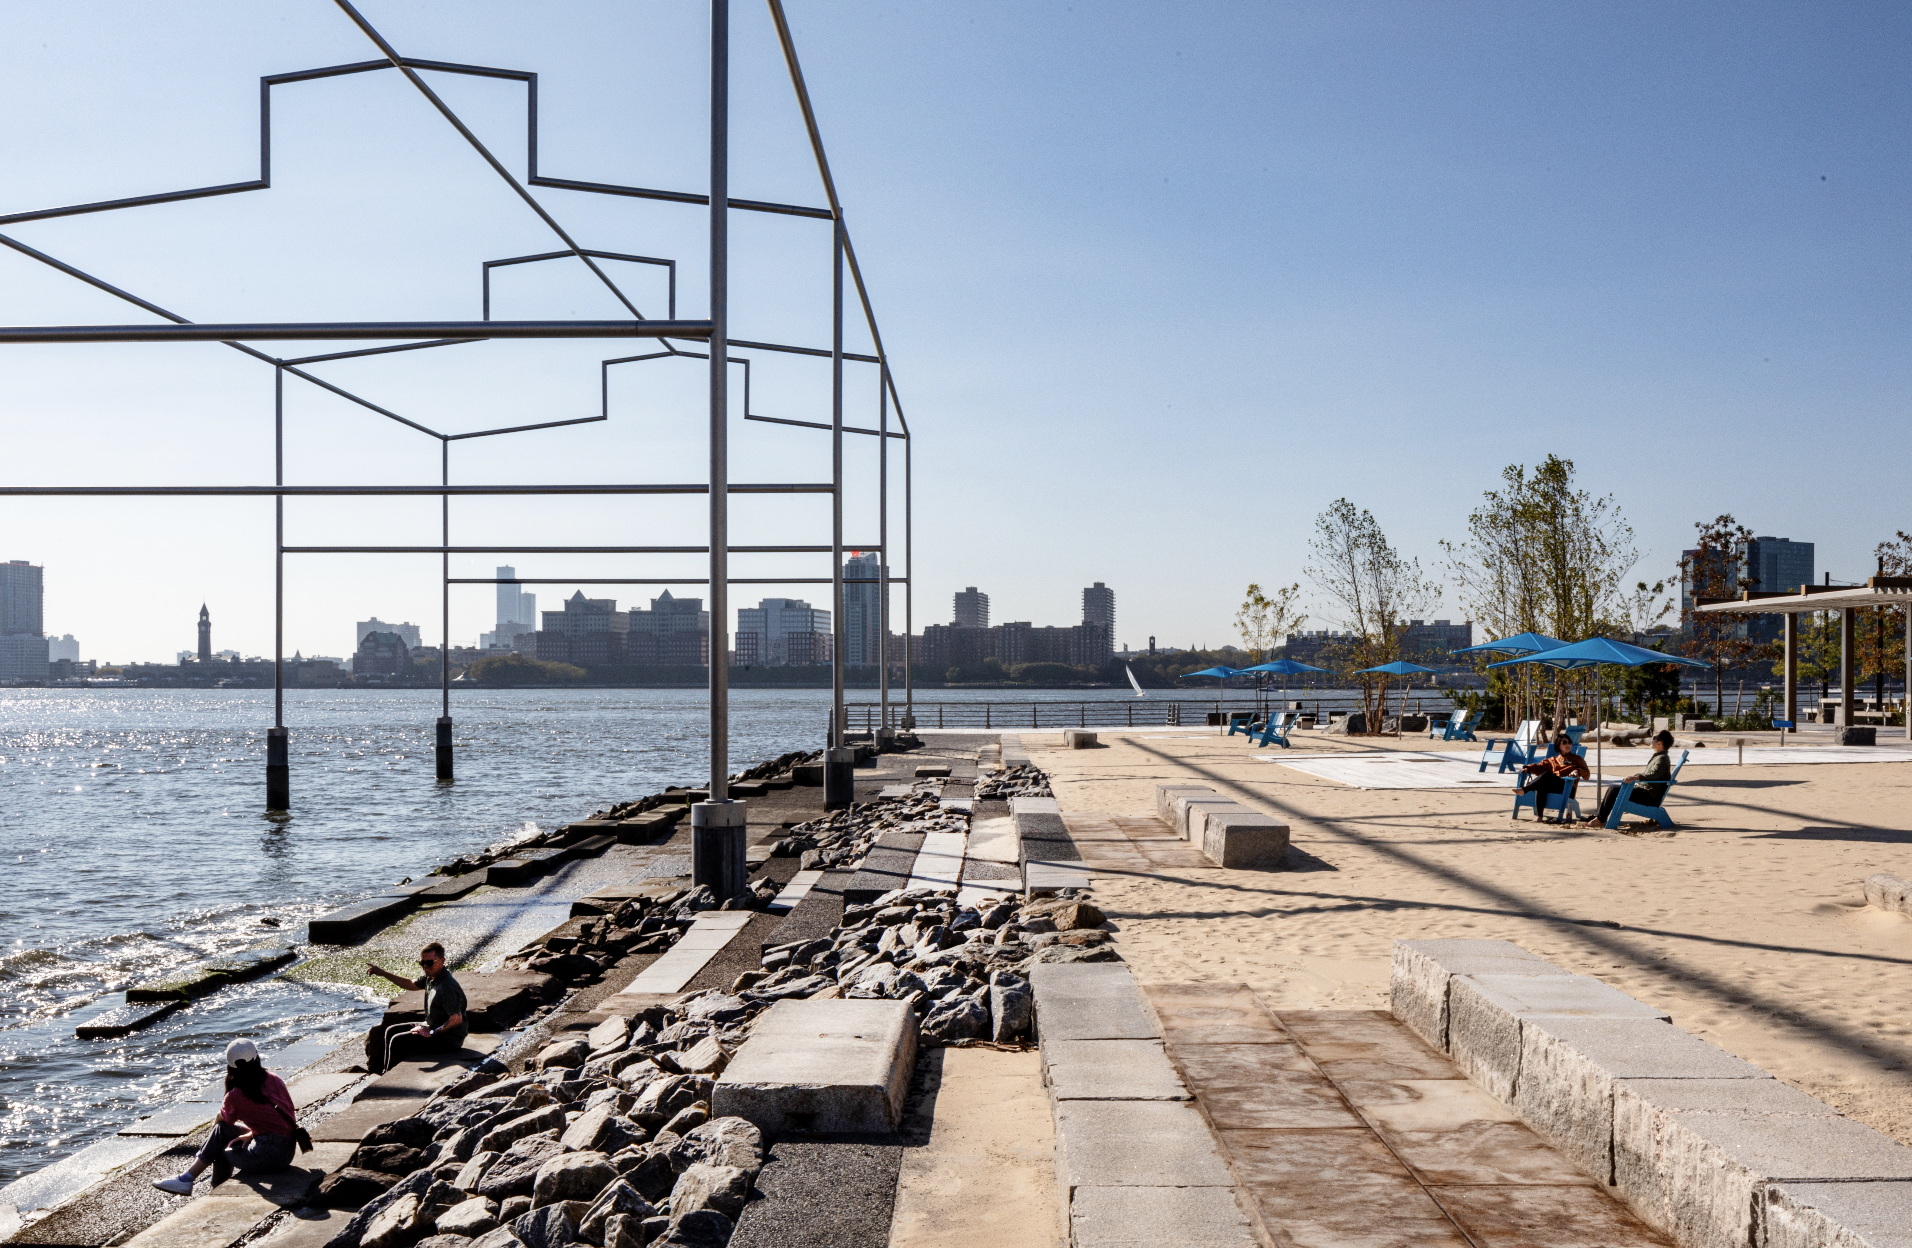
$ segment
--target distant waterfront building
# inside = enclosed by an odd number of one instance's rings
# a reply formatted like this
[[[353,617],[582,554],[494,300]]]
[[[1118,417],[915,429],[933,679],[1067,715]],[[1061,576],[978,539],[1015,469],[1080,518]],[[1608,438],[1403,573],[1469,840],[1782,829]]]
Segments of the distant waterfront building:
[[[403,636],[395,632],[374,630],[362,635],[353,660],[353,672],[355,676],[410,677],[414,672],[410,649]]]
[[[631,624],[630,615],[618,611],[615,599],[588,599],[578,590],[559,610],[542,611],[543,627],[537,633],[536,656],[539,660],[587,666],[619,665],[627,661],[626,641]]]
[[[211,647],[211,627],[208,606],[203,602],[197,625],[198,638],[196,659],[201,663],[211,663],[214,657]]]
[[[1099,625],[1111,639],[1115,636],[1115,594],[1101,582],[1096,582],[1082,591],[1082,623],[1090,625]]]
[[[979,592],[976,586],[970,586],[954,595],[953,627],[964,628],[987,628],[989,624],[990,602],[988,594]]]
[[[359,643],[369,632],[380,631],[394,633],[404,640],[409,650],[420,646],[420,635],[419,626],[413,623],[390,623],[382,621],[375,616],[368,620],[358,622],[355,628],[354,652],[356,653]]]
[[[831,614],[802,600],[782,598],[765,598],[756,607],[738,609],[734,660],[741,665],[803,665],[829,661]]]
[[[1007,667],[1030,663],[1056,663],[1095,669],[1108,664],[1114,652],[1107,630],[1097,624],[1037,627],[1025,620],[984,628],[931,625],[924,628],[917,657],[931,672],[975,665],[991,657]]]
[[[48,637],[49,662],[68,662],[77,663],[80,659],[80,644],[70,633],[58,638]]]
[[[22,559],[0,564],[0,683],[43,682],[48,678],[48,645],[43,628],[43,568]]]
[[[879,650],[882,634],[881,599],[883,568],[879,553],[855,554],[844,564],[844,663],[848,666],[875,666],[879,661]],[[895,655],[894,660],[900,663],[902,655]]]
[[[1343,664],[1354,641],[1354,634],[1323,630],[1312,630],[1307,632],[1287,634],[1279,656],[1297,662],[1332,670]]]
[[[1413,619],[1401,633],[1400,644],[1402,657],[1410,661],[1426,664],[1451,662],[1452,651],[1467,648],[1473,644],[1473,631],[1471,622],[1465,621],[1457,625],[1447,620],[1435,620],[1429,623]]]
[[[637,664],[706,665],[710,662],[710,617],[701,598],[676,598],[667,590],[651,601],[650,610],[633,608],[628,613],[628,662]]]

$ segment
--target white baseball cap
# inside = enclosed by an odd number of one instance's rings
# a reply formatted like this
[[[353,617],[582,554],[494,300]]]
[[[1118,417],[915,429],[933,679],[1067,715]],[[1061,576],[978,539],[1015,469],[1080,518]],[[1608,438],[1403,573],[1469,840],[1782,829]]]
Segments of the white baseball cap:
[[[249,1039],[240,1038],[231,1042],[226,1049],[226,1062],[229,1068],[235,1066],[242,1061],[258,1061],[260,1056],[255,1044]]]

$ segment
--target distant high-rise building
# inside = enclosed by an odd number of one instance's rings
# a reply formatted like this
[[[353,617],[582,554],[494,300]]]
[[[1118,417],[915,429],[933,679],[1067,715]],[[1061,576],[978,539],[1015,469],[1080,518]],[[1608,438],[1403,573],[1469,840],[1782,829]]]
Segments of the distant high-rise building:
[[[23,560],[13,560],[0,565],[0,636],[43,636],[43,568]]]
[[[49,649],[43,630],[43,569],[24,560],[14,560],[0,565],[0,682],[44,682],[48,677]]]
[[[1437,662],[1448,662],[1453,651],[1470,647],[1473,643],[1473,631],[1471,622],[1464,621],[1458,625],[1438,618],[1430,623],[1412,619],[1399,635],[1401,655],[1408,660],[1422,663]]]
[[[496,606],[494,644],[510,646],[515,635],[537,631],[538,626],[535,593],[520,592],[518,585],[501,583],[496,586]],[[500,581],[509,581],[516,576],[515,568],[510,566],[496,567],[495,574]]]
[[[881,604],[883,567],[880,554],[855,554],[844,564],[844,664],[851,666],[873,666],[878,664],[882,630]]]
[[[1801,586],[1811,584],[1815,578],[1815,548],[1813,543],[1766,536],[1754,538],[1746,544],[1741,572],[1742,578],[1751,582],[1750,589],[1756,592],[1774,592],[1797,593]],[[1749,639],[1759,642],[1778,640],[1783,634],[1783,617],[1775,614],[1742,616]]]
[[[375,616],[368,620],[358,622],[355,628],[353,651],[356,655],[358,644],[369,632],[380,631],[394,633],[403,639],[409,649],[417,649],[420,645],[420,635],[419,626],[413,623],[390,623],[381,621]]]
[[[1082,590],[1082,623],[1098,625],[1105,629],[1108,637],[1113,640],[1115,633],[1115,594],[1100,581]]]
[[[213,658],[211,646],[211,627],[208,608],[203,602],[198,621],[198,639],[197,660],[202,663],[210,663]]]
[[[70,633],[58,638],[48,638],[49,662],[57,662],[61,661],[76,662],[80,661],[80,644]]]
[[[736,661],[740,664],[807,664],[828,660],[831,621],[830,612],[813,607],[807,601],[784,598],[765,598],[754,608],[738,609],[735,645]]]
[[[974,585],[954,594],[954,610],[952,627],[988,628],[989,624],[990,604],[989,594],[979,592]]]
[[[409,647],[402,635],[388,629],[375,629],[362,634],[353,658],[353,672],[355,676],[411,677],[415,674]]]

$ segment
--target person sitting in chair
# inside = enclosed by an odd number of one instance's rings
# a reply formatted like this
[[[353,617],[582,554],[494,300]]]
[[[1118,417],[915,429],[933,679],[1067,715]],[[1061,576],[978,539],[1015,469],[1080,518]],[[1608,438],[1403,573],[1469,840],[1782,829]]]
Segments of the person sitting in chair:
[[[1669,751],[1675,740],[1670,731],[1662,730],[1651,738],[1653,751],[1644,771],[1623,778],[1623,783],[1630,780],[1635,786],[1629,796],[1630,804],[1645,806],[1660,806],[1673,775]],[[1621,787],[1616,785],[1602,794],[1597,816],[1584,822],[1587,827],[1604,826],[1610,817]]]
[[[1567,731],[1561,729],[1554,737],[1554,753],[1542,761],[1524,766],[1521,770],[1525,778],[1512,790],[1517,794],[1531,793],[1536,795],[1536,815],[1543,818],[1548,796],[1564,792],[1564,778],[1571,775],[1579,779],[1588,779],[1590,773],[1585,761],[1575,750],[1573,739]]]

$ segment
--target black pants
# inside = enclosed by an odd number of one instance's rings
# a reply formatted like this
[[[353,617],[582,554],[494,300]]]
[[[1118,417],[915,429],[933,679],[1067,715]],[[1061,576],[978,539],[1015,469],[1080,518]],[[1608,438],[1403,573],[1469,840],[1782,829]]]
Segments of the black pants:
[[[441,1053],[454,1053],[462,1049],[466,1031],[461,1028],[435,1036],[413,1035],[410,1030],[418,1024],[406,1022],[384,1025],[368,1051],[379,1064],[372,1073],[382,1073],[391,1069],[396,1063],[423,1055]]]
[[[1521,789],[1522,793],[1532,793],[1545,796],[1560,793],[1564,790],[1564,783],[1561,777],[1551,772],[1528,773],[1522,780]]]
[[[1658,785],[1636,785],[1629,797],[1629,804],[1643,806],[1660,806],[1664,790]],[[1602,825],[1607,822],[1616,803],[1621,786],[1616,786],[1603,793],[1599,809],[1598,820]]]

